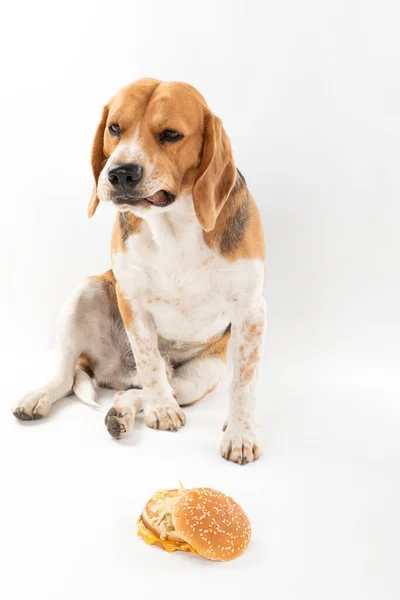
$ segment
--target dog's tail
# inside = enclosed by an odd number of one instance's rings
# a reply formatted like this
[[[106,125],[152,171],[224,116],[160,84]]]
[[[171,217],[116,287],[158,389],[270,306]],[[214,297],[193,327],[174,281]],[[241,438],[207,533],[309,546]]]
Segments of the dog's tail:
[[[94,381],[88,373],[78,364],[75,367],[74,376],[73,391],[80,400],[86,404],[98,407],[99,405],[96,401],[96,392],[94,384]]]

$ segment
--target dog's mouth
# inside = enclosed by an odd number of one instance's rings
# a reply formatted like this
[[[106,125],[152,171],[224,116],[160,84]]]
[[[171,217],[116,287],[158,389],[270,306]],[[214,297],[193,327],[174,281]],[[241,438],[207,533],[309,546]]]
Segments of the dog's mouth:
[[[126,195],[113,198],[113,202],[117,205],[142,206],[151,206],[164,207],[168,206],[174,202],[177,197],[173,194],[164,190],[160,190],[150,196],[143,198],[141,197],[137,198]]]

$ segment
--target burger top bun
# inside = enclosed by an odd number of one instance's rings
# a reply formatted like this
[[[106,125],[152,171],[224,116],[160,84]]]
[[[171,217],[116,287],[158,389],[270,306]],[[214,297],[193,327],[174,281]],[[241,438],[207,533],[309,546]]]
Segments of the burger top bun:
[[[249,519],[241,507],[231,498],[222,493],[210,488],[196,488],[187,491],[176,499],[172,509],[172,523],[178,538],[184,540],[199,554],[208,559],[216,561],[228,561],[236,558],[244,552],[250,542],[251,530]]]

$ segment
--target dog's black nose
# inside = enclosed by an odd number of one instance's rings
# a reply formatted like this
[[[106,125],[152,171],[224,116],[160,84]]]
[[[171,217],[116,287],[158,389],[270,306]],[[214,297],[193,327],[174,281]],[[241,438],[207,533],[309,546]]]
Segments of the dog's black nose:
[[[126,190],[134,188],[138,183],[141,179],[143,174],[143,168],[136,164],[124,164],[122,165],[117,165],[111,168],[108,172],[108,177],[109,181],[114,187],[122,190]]]

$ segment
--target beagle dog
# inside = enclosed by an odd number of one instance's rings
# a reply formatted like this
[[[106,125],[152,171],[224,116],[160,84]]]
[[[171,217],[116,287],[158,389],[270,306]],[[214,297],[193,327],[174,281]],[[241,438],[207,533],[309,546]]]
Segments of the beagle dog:
[[[259,212],[242,176],[235,165],[229,140],[220,119],[211,112],[201,94],[189,84],[142,79],[118,91],[104,108],[94,139],[91,158],[95,183],[88,209],[89,218],[93,216],[100,201],[113,203],[117,209],[111,244],[112,269],[101,275],[87,278],[66,304],[60,316],[57,347],[57,369],[43,387],[24,396],[13,409],[14,415],[21,420],[39,419],[47,415],[53,403],[73,391],[84,402],[96,405],[94,383],[118,390],[105,420],[108,431],[114,438],[121,439],[133,428],[136,413],[143,409],[146,426],[156,429],[175,431],[185,425],[186,417],[181,408],[199,401],[217,386],[226,365],[228,340],[232,338],[233,360],[233,378],[230,388],[229,410],[220,451],[224,458],[242,464],[254,461],[261,455],[255,416],[257,374],[265,328],[264,271],[264,238]]]

